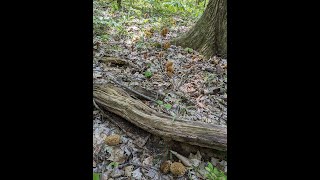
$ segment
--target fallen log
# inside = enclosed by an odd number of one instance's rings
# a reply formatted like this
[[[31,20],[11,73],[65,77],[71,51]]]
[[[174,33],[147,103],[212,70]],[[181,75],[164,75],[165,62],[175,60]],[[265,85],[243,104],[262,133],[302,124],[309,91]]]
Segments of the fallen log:
[[[106,110],[116,114],[148,132],[166,139],[173,140],[203,147],[214,149],[221,151],[227,151],[227,132],[226,128],[216,125],[194,121],[187,121],[180,119],[174,119],[170,116],[158,112],[152,109],[139,100],[133,98],[122,89],[110,84],[106,85],[94,85],[93,95],[95,102]]]

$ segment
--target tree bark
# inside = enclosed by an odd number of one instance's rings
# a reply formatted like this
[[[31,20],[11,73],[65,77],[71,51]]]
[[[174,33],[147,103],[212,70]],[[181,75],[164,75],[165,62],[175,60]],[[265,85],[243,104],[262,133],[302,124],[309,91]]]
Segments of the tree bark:
[[[139,100],[131,98],[125,91],[112,85],[102,86],[104,85],[96,85],[94,88],[93,95],[94,99],[98,105],[111,112],[129,121],[138,127],[143,129],[150,133],[164,138],[169,140],[173,140],[203,147],[214,149],[221,151],[227,151],[227,133],[226,128],[211,124],[193,121],[187,121],[179,119],[174,119],[171,117],[161,113],[159,113],[150,108]]]
[[[173,40],[172,44],[179,45],[183,47],[188,47],[198,51],[204,55],[208,58],[217,55],[227,59],[227,0],[209,0],[207,7],[201,17],[193,27],[184,35],[177,39]]]

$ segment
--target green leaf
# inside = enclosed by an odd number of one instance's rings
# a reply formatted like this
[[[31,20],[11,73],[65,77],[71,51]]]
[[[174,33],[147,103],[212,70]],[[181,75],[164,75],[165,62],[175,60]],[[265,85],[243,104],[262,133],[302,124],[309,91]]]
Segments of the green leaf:
[[[171,104],[164,104],[164,107],[168,110],[170,110],[172,106]]]
[[[213,173],[216,175],[220,175],[220,171],[215,167],[213,170]]]
[[[213,166],[209,161],[208,163],[208,169],[209,167],[212,172],[214,170]]]
[[[163,105],[163,101],[159,100],[157,100],[157,104],[162,105]]]
[[[205,167],[205,168],[209,173],[211,170],[209,167]]]
[[[184,50],[189,53],[192,53],[193,51],[193,49],[191,48],[185,48]]]
[[[144,74],[144,75],[146,78],[150,78],[152,76],[152,72],[150,71],[146,71]]]
[[[100,180],[100,174],[96,173],[93,173],[93,180]]]
[[[108,165],[111,166],[113,168],[114,168],[118,167],[119,163],[117,162],[112,162]]]
[[[219,180],[227,180],[227,178],[225,175],[221,177],[219,177]]]

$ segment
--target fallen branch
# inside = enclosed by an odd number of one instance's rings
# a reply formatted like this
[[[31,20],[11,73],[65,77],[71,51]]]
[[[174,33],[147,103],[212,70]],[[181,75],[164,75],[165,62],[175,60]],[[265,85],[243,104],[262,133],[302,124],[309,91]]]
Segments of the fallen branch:
[[[157,103],[157,101],[153,99],[151,99],[151,98],[140,93],[122,84],[115,80],[116,79],[110,78],[111,81],[120,86],[139,96],[147,100]]]
[[[94,86],[93,97],[98,105],[106,110],[116,114],[148,132],[166,139],[170,139],[181,142],[185,142],[190,144],[222,151],[227,151],[227,132],[226,128],[216,125],[195,121],[187,121],[179,119],[172,121],[172,117],[155,111],[140,101],[132,98],[122,89],[110,84],[106,86],[98,85]]]

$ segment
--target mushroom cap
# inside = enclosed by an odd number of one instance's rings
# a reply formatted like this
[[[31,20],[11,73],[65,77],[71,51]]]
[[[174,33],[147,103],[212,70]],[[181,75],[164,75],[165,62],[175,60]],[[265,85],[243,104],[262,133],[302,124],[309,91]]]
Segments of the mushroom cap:
[[[161,165],[160,168],[161,172],[165,174],[169,173],[170,169],[170,167],[172,163],[170,160],[166,160],[168,161],[164,161]]]
[[[175,162],[171,164],[170,169],[171,173],[176,176],[181,176],[185,174],[186,170],[185,166],[181,163],[179,162]]]
[[[112,146],[118,145],[120,142],[120,136],[116,134],[108,136],[107,136],[105,141],[107,145]]]

